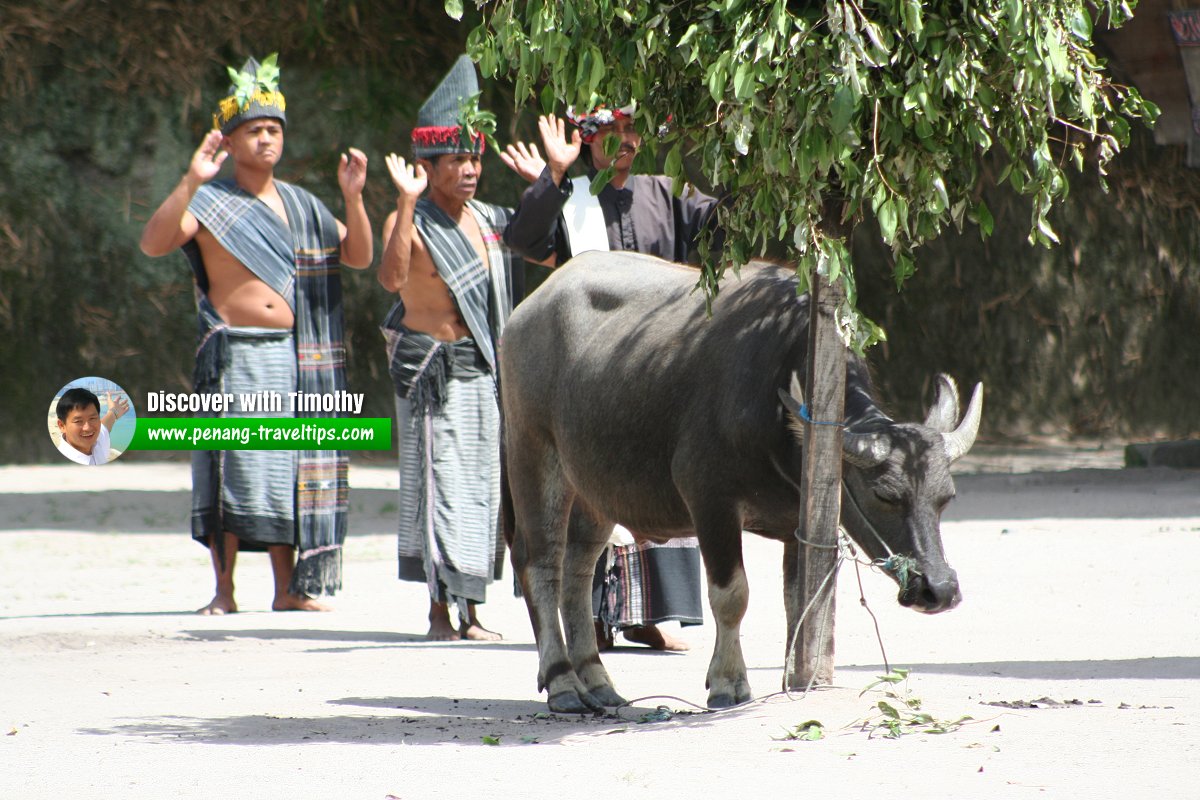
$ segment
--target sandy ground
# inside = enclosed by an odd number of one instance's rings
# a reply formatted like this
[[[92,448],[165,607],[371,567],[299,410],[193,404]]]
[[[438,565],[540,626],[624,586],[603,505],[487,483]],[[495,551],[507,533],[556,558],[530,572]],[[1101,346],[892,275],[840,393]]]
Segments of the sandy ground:
[[[239,614],[207,619],[189,613],[212,595],[208,553],[187,538],[188,474],[180,465],[117,463],[104,467],[0,467],[0,752],[0,798],[361,798],[627,796],[791,797],[836,792],[836,797],[1051,798],[1200,797],[1200,470],[1119,470],[1120,453],[1102,448],[981,448],[959,464],[958,495],[942,526],[947,552],[962,581],[966,601],[951,613],[927,618],[896,606],[891,581],[863,569],[866,605],[876,614],[888,664],[912,670],[891,698],[865,688],[884,672],[884,656],[851,565],[839,578],[836,688],[790,697],[779,695],[785,637],[778,546],[747,536],[746,556],[753,594],[742,638],[757,701],[720,714],[697,713],[714,632],[711,624],[681,632],[694,650],[670,655],[621,646],[604,660],[631,705],[608,717],[549,716],[535,686],[536,657],[525,609],[505,584],[495,587],[482,619],[507,637],[501,644],[424,643],[425,588],[394,580],[395,476],[386,468],[354,468],[352,535],[346,546],[345,587],[330,614],[272,613],[266,557],[244,556],[239,563]],[[916,697],[933,722],[895,740],[884,736],[879,700],[898,708]],[[818,720],[825,736],[817,741],[788,739],[789,730]],[[965,724],[943,735],[920,731],[966,718]]]

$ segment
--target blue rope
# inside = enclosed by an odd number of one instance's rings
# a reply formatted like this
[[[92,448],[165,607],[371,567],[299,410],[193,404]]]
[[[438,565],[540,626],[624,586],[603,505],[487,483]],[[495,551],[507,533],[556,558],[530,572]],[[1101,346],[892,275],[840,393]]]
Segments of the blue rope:
[[[846,423],[838,421],[817,421],[812,419],[807,404],[800,404],[800,416],[802,420],[810,424],[817,425],[826,425],[844,427]]]

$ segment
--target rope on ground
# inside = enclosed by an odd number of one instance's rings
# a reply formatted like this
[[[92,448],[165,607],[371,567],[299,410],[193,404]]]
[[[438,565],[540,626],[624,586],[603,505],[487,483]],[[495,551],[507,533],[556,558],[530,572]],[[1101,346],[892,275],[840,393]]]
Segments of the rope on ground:
[[[764,704],[769,701],[782,696],[787,696],[792,700],[786,691],[778,691],[770,694],[755,698],[727,707],[714,709],[702,704],[672,695],[652,695],[640,697],[627,701],[614,709],[613,715],[624,721],[664,721],[671,718],[665,715],[660,718],[641,720],[624,717],[621,713],[622,709],[629,708],[640,702],[658,700],[671,700],[698,710],[685,713],[716,714],[738,710],[751,706]],[[821,685],[812,688],[818,689],[839,687]],[[658,705],[656,711],[666,710],[666,706]]]
[[[730,711],[753,704],[757,701],[753,699],[731,706],[717,709],[709,708],[706,704],[702,704],[672,695],[649,695],[629,700],[614,709],[614,714],[619,718],[626,721],[632,721],[621,715],[621,709],[632,707],[637,703],[652,700],[672,700],[687,706],[697,709],[699,713],[713,714]],[[666,707],[658,706],[659,710]]]

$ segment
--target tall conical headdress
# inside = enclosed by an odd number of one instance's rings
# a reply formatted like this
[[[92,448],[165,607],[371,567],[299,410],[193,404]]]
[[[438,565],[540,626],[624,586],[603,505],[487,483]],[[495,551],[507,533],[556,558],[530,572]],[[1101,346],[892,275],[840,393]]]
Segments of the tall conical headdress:
[[[494,129],[494,116],[487,112],[480,112],[478,108],[479,87],[474,64],[466,55],[459,57],[451,69],[419,110],[417,125],[412,132],[413,153],[415,158],[430,158],[437,155],[459,153],[482,153],[485,143],[485,135]]]
[[[245,121],[258,118],[275,118],[286,124],[285,110],[286,104],[284,96],[278,89],[279,70],[276,65],[277,53],[272,53],[261,64],[252,57],[248,59],[239,71],[227,67],[232,82],[227,96],[220,101],[218,110],[214,117],[214,128],[220,129],[226,136]]]

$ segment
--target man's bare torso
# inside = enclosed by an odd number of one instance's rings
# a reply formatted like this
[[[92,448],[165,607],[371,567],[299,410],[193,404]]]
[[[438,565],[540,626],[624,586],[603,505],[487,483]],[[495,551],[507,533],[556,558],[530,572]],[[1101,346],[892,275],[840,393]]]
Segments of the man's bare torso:
[[[472,337],[447,286],[438,273],[426,246],[418,233],[412,239],[409,279],[399,293],[406,309],[402,322],[407,328],[428,334],[442,341],[452,341]],[[457,221],[460,228],[486,267],[488,259],[481,229],[473,212],[465,206],[463,212]]]
[[[208,280],[208,298],[221,318],[230,325],[290,329],[294,324],[294,315],[286,300],[260,279],[224,248],[208,230],[201,226],[195,237],[195,241],[200,250]],[[277,189],[260,198],[286,223],[288,219]]]

